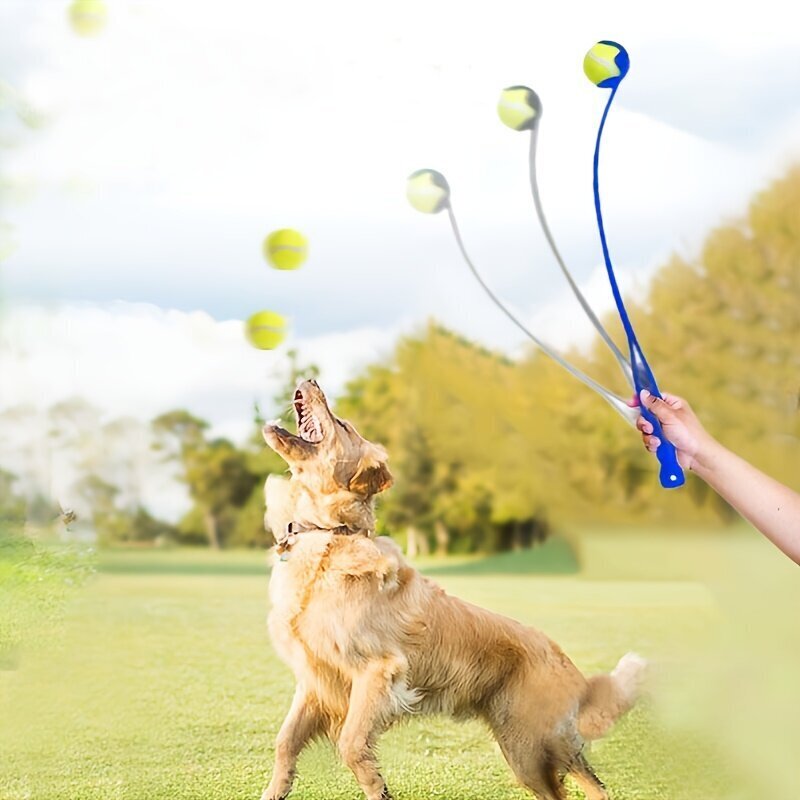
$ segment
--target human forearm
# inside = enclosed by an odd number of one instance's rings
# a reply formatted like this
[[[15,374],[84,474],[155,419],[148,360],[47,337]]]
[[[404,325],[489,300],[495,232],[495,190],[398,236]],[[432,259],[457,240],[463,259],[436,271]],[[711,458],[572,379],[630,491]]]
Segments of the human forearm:
[[[679,462],[684,469],[691,469],[793,561],[800,564],[800,495],[765,474],[717,442],[704,428],[686,401],[677,396],[665,394],[661,399],[643,390],[639,399],[659,420],[664,434],[677,449]],[[654,435],[652,424],[642,416],[636,423],[642,433],[644,443],[649,451],[655,453],[661,439]]]
[[[800,564],[800,495],[759,470],[714,440],[708,440],[695,458],[691,469],[755,527],[796,563]]]

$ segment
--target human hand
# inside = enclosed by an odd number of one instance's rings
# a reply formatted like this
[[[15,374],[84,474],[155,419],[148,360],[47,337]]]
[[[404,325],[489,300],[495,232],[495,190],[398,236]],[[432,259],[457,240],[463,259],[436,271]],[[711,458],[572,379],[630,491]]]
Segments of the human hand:
[[[680,466],[685,469],[694,469],[702,465],[714,442],[713,438],[706,432],[699,420],[685,400],[677,396],[664,393],[661,399],[653,395],[647,390],[642,390],[639,398],[634,398],[634,404],[644,408],[654,415],[661,425],[664,435],[675,446]],[[641,433],[645,447],[650,453],[655,453],[662,441],[653,434],[653,425],[643,416],[639,416],[636,426]]]
[[[796,563],[800,565],[800,494],[767,475],[716,441],[704,428],[686,401],[678,396],[664,394],[662,400],[644,389],[638,397],[633,398],[630,405],[647,411],[657,419],[665,436],[675,447],[680,466],[693,471],[755,527]],[[653,433],[653,425],[640,415],[636,423],[648,451],[655,453],[661,442]]]

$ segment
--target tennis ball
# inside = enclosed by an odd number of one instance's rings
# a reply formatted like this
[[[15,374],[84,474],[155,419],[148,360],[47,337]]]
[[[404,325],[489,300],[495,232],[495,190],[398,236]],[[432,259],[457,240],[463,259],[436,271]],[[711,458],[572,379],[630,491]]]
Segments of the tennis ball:
[[[267,310],[263,310],[255,313],[247,320],[245,328],[246,337],[254,347],[263,350],[275,349],[285,338],[287,329],[287,320],[281,315],[275,312]]]
[[[299,268],[306,259],[308,247],[306,238],[298,231],[286,228],[274,231],[267,236],[263,244],[263,250],[265,257],[274,268],[281,270],[293,270]]]
[[[504,89],[501,94],[497,108],[498,115],[503,123],[510,128],[517,131],[532,130],[537,124],[542,112],[541,102],[533,90],[524,86],[513,86]]]
[[[434,214],[439,212],[449,205],[450,187],[442,174],[432,169],[422,169],[411,174],[407,180],[406,195],[411,205],[420,212]]]
[[[104,28],[107,18],[107,10],[104,0],[74,0],[69,9],[69,20],[74,31],[81,36],[91,36],[98,33]]]
[[[628,54],[623,46],[612,41],[603,40],[595,44],[586,54],[583,65],[584,71],[589,80],[599,87],[604,88],[615,88],[628,72],[630,62]]]

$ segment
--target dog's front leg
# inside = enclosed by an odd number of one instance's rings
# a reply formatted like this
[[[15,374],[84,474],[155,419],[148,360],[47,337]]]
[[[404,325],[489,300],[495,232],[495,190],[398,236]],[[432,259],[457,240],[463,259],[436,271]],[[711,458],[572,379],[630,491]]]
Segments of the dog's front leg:
[[[320,707],[315,697],[298,685],[296,689],[291,707],[282,725],[277,737],[275,747],[275,762],[271,782],[263,794],[261,800],[282,800],[290,793],[295,775],[296,763],[299,755],[307,743],[322,730],[323,720]]]
[[[370,664],[353,678],[348,710],[339,741],[339,750],[344,761],[353,772],[368,800],[389,800],[390,796],[384,780],[380,774],[374,750],[375,741],[391,720],[395,712],[395,703],[392,693],[393,684],[402,677],[406,665],[398,659],[388,658]]]

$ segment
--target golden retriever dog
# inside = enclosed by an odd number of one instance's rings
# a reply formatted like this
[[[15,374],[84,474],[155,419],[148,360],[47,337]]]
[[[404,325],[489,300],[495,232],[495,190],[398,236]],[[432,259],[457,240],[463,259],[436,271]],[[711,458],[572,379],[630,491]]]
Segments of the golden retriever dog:
[[[517,779],[542,800],[565,799],[564,778],[572,775],[590,800],[607,799],[607,793],[584,757],[584,742],[602,736],[636,701],[644,663],[635,653],[624,656],[611,674],[585,678],[559,647],[540,631],[452,597],[409,565],[391,539],[375,536],[373,497],[393,484],[384,449],[362,438],[351,424],[333,415],[316,381],[301,382],[294,397],[298,436],[273,423],[264,427],[264,439],[290,466],[291,478],[269,477],[266,484],[266,523],[276,537],[276,558],[271,575],[269,629],[277,651],[297,677],[292,705],[276,739],[274,773],[261,800],[280,800],[290,794],[299,753],[315,737],[329,737],[356,778],[368,800],[383,800],[390,797],[373,749],[381,733],[404,716],[445,713],[457,719],[477,718],[486,721]]]

